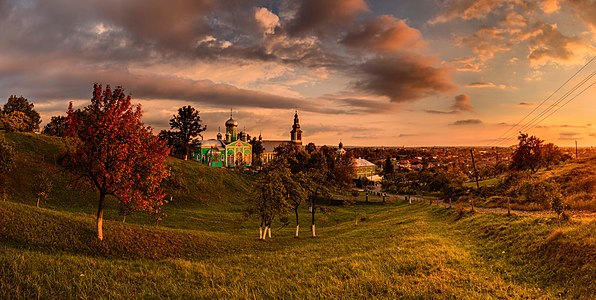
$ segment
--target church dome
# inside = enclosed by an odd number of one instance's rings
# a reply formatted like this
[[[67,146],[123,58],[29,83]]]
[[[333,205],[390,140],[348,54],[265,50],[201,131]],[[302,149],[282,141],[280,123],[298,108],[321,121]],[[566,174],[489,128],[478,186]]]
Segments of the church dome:
[[[238,122],[231,117],[230,119],[226,121],[225,125],[228,126],[238,126]]]

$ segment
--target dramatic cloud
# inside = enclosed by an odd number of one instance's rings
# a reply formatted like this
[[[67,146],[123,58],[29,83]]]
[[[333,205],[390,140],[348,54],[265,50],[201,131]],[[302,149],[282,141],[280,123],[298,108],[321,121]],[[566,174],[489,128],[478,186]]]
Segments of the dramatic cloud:
[[[384,52],[394,52],[400,50],[406,49],[410,50],[423,47],[425,44],[419,31],[408,26],[404,20],[399,20],[392,17],[384,15],[376,18],[360,26],[349,33],[339,42],[350,47],[366,49],[372,49]]]
[[[382,96],[386,96],[393,102],[404,102],[442,93],[453,91],[456,87],[451,83],[449,71],[445,67],[439,66],[437,68],[435,59],[423,56],[405,55],[389,56],[372,59],[359,66],[360,72],[365,77],[355,83],[355,88]]]
[[[458,120],[453,123],[452,123],[448,125],[460,126],[475,125],[479,125],[483,123],[481,120],[477,119],[466,119],[464,120]]]
[[[556,25],[539,23],[535,25],[535,30],[533,36],[530,40],[530,52],[528,56],[531,66],[535,67],[550,64],[574,65],[583,64],[587,57],[596,53],[596,47],[578,37],[571,37],[563,35],[558,29]]]
[[[293,20],[289,23],[288,30],[292,35],[300,34],[311,31],[321,32],[351,23],[358,14],[368,11],[368,7],[364,0],[328,0],[324,1],[314,0],[303,0],[300,5]]]
[[[270,11],[266,8],[261,7],[261,8],[256,9],[255,14],[255,18],[259,23],[263,29],[265,34],[275,34],[275,28],[280,27],[279,17]]]

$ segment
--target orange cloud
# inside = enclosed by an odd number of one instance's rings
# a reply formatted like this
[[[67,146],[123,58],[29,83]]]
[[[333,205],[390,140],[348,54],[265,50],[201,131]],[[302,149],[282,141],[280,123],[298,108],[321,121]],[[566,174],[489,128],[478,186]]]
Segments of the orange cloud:
[[[356,48],[374,49],[379,51],[388,52],[393,52],[404,49],[412,49],[424,47],[425,43],[419,31],[407,25],[405,21],[396,19],[391,16],[382,15],[362,25],[358,28],[348,33],[340,42],[345,45]]]
[[[551,14],[560,10],[559,0],[544,0],[539,4],[541,9],[547,14]]]

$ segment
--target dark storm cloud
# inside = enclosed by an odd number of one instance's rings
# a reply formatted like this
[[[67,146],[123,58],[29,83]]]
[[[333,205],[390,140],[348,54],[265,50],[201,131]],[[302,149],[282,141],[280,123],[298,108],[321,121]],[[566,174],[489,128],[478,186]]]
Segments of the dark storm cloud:
[[[450,125],[459,126],[474,125],[478,125],[483,123],[481,120],[477,119],[466,119],[464,120],[458,120],[453,123],[449,124]]]
[[[368,7],[364,0],[327,0],[323,1],[317,0],[303,0],[298,7],[295,16],[290,22],[287,29],[290,34],[295,35],[309,32],[313,32],[321,33],[331,29],[343,26],[352,22],[358,14],[368,11]]]
[[[365,77],[355,83],[355,87],[361,90],[370,92],[377,95],[387,96],[393,102],[404,102],[442,93],[453,91],[456,87],[451,83],[449,71],[446,68],[434,66],[435,60],[427,57],[410,55],[398,55],[394,56],[389,56],[372,59],[359,66],[361,73]]]

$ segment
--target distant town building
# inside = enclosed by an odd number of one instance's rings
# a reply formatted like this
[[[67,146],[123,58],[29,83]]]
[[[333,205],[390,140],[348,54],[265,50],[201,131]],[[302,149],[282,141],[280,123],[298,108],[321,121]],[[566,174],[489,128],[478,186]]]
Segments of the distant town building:
[[[365,178],[370,177],[376,174],[376,168],[377,168],[375,164],[365,159],[361,158],[355,158],[353,159],[356,178]]]

